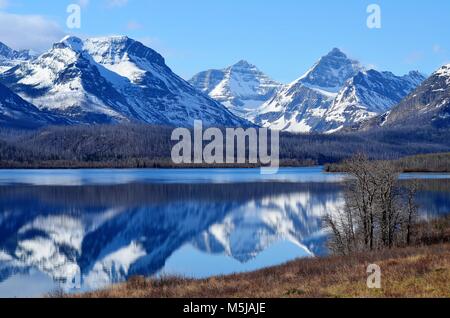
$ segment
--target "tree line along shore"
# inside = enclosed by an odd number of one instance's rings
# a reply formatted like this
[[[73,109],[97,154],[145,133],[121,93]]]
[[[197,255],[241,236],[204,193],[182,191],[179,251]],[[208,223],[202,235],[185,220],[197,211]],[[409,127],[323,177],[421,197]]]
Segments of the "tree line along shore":
[[[176,168],[195,168],[258,167],[258,165],[250,164],[222,165],[218,164],[209,165],[205,164],[175,165],[171,159],[171,150],[174,144],[171,138],[173,128],[143,125],[129,124],[123,125],[74,126],[47,127],[37,130],[16,130],[0,129],[0,168]],[[316,134],[302,134],[280,133],[280,165],[287,167],[325,165],[328,172],[341,171],[339,163],[357,153],[362,153],[372,160],[396,160],[403,158],[399,163],[405,172],[423,171],[428,172],[450,172],[449,156],[450,150],[450,130],[422,130],[404,128],[400,129],[381,130],[374,132],[345,133],[332,135]]]

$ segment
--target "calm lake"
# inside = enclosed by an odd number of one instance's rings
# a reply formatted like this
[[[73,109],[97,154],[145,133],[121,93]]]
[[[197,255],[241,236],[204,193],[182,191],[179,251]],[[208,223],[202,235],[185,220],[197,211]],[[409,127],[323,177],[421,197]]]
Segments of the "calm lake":
[[[325,246],[326,235],[321,228],[322,215],[338,210],[343,204],[343,175],[323,173],[321,167],[308,168],[285,168],[275,175],[261,175],[259,169],[119,170],[0,170],[0,297],[36,297],[60,289],[71,293],[101,288],[136,275],[181,275],[198,278],[254,270],[283,263],[301,257],[309,257],[327,254]],[[422,218],[439,216],[450,212],[450,174],[410,174],[402,179],[421,179],[421,190],[418,195]]]

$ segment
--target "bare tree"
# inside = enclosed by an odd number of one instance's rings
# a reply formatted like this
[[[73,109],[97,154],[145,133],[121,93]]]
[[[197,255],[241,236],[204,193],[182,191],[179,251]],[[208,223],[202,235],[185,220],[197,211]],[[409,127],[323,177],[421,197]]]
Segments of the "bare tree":
[[[419,207],[415,200],[417,193],[418,189],[418,185],[417,181],[413,181],[413,182],[409,184],[406,188],[405,200],[406,202],[405,210],[406,212],[404,216],[405,218],[404,223],[406,224],[405,229],[406,245],[410,245],[412,241],[413,229],[413,224],[418,215],[418,211]]]
[[[415,191],[406,191],[406,204],[403,204],[403,194],[399,185],[399,172],[396,166],[386,161],[370,161],[363,155],[358,155],[345,162],[345,169],[349,174],[345,195],[345,205],[343,210],[331,215],[327,215],[324,220],[325,226],[332,232],[329,244],[331,251],[337,254],[348,254],[353,252],[389,248],[405,243],[410,245],[412,225],[415,219]]]

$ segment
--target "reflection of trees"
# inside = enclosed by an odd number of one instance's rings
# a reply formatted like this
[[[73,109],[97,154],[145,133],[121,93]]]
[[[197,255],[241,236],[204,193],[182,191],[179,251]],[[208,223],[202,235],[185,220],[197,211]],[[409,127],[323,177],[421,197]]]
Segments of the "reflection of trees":
[[[171,202],[188,200],[211,201],[227,201],[246,202],[270,195],[308,191],[336,191],[341,188],[338,184],[322,183],[297,184],[293,183],[244,183],[240,184],[132,184],[101,186],[94,185],[84,186],[6,186],[0,187],[0,209],[10,206],[17,206],[34,203],[36,204],[69,207],[100,207],[123,206],[138,206],[144,204]]]

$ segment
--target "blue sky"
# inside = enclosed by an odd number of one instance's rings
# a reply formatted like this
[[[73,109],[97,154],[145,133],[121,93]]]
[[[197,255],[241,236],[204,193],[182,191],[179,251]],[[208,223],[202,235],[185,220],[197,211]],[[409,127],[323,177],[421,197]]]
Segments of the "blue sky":
[[[300,76],[320,57],[334,47],[338,47],[365,64],[380,70],[390,70],[397,74],[403,74],[414,68],[428,74],[443,64],[450,62],[450,0],[425,1],[387,0],[382,1],[344,0],[191,0],[0,0],[0,40],[15,48],[31,47],[40,51],[65,34],[74,34],[82,36],[125,35],[138,39],[155,49],[165,56],[168,65],[181,76],[188,78],[197,72],[211,68],[222,68],[244,58],[252,63],[280,82],[289,82]],[[72,3],[82,3],[81,20],[81,30],[69,30],[66,26],[66,7]],[[366,24],[367,17],[366,8],[371,3],[380,4],[382,29],[369,29]]]

